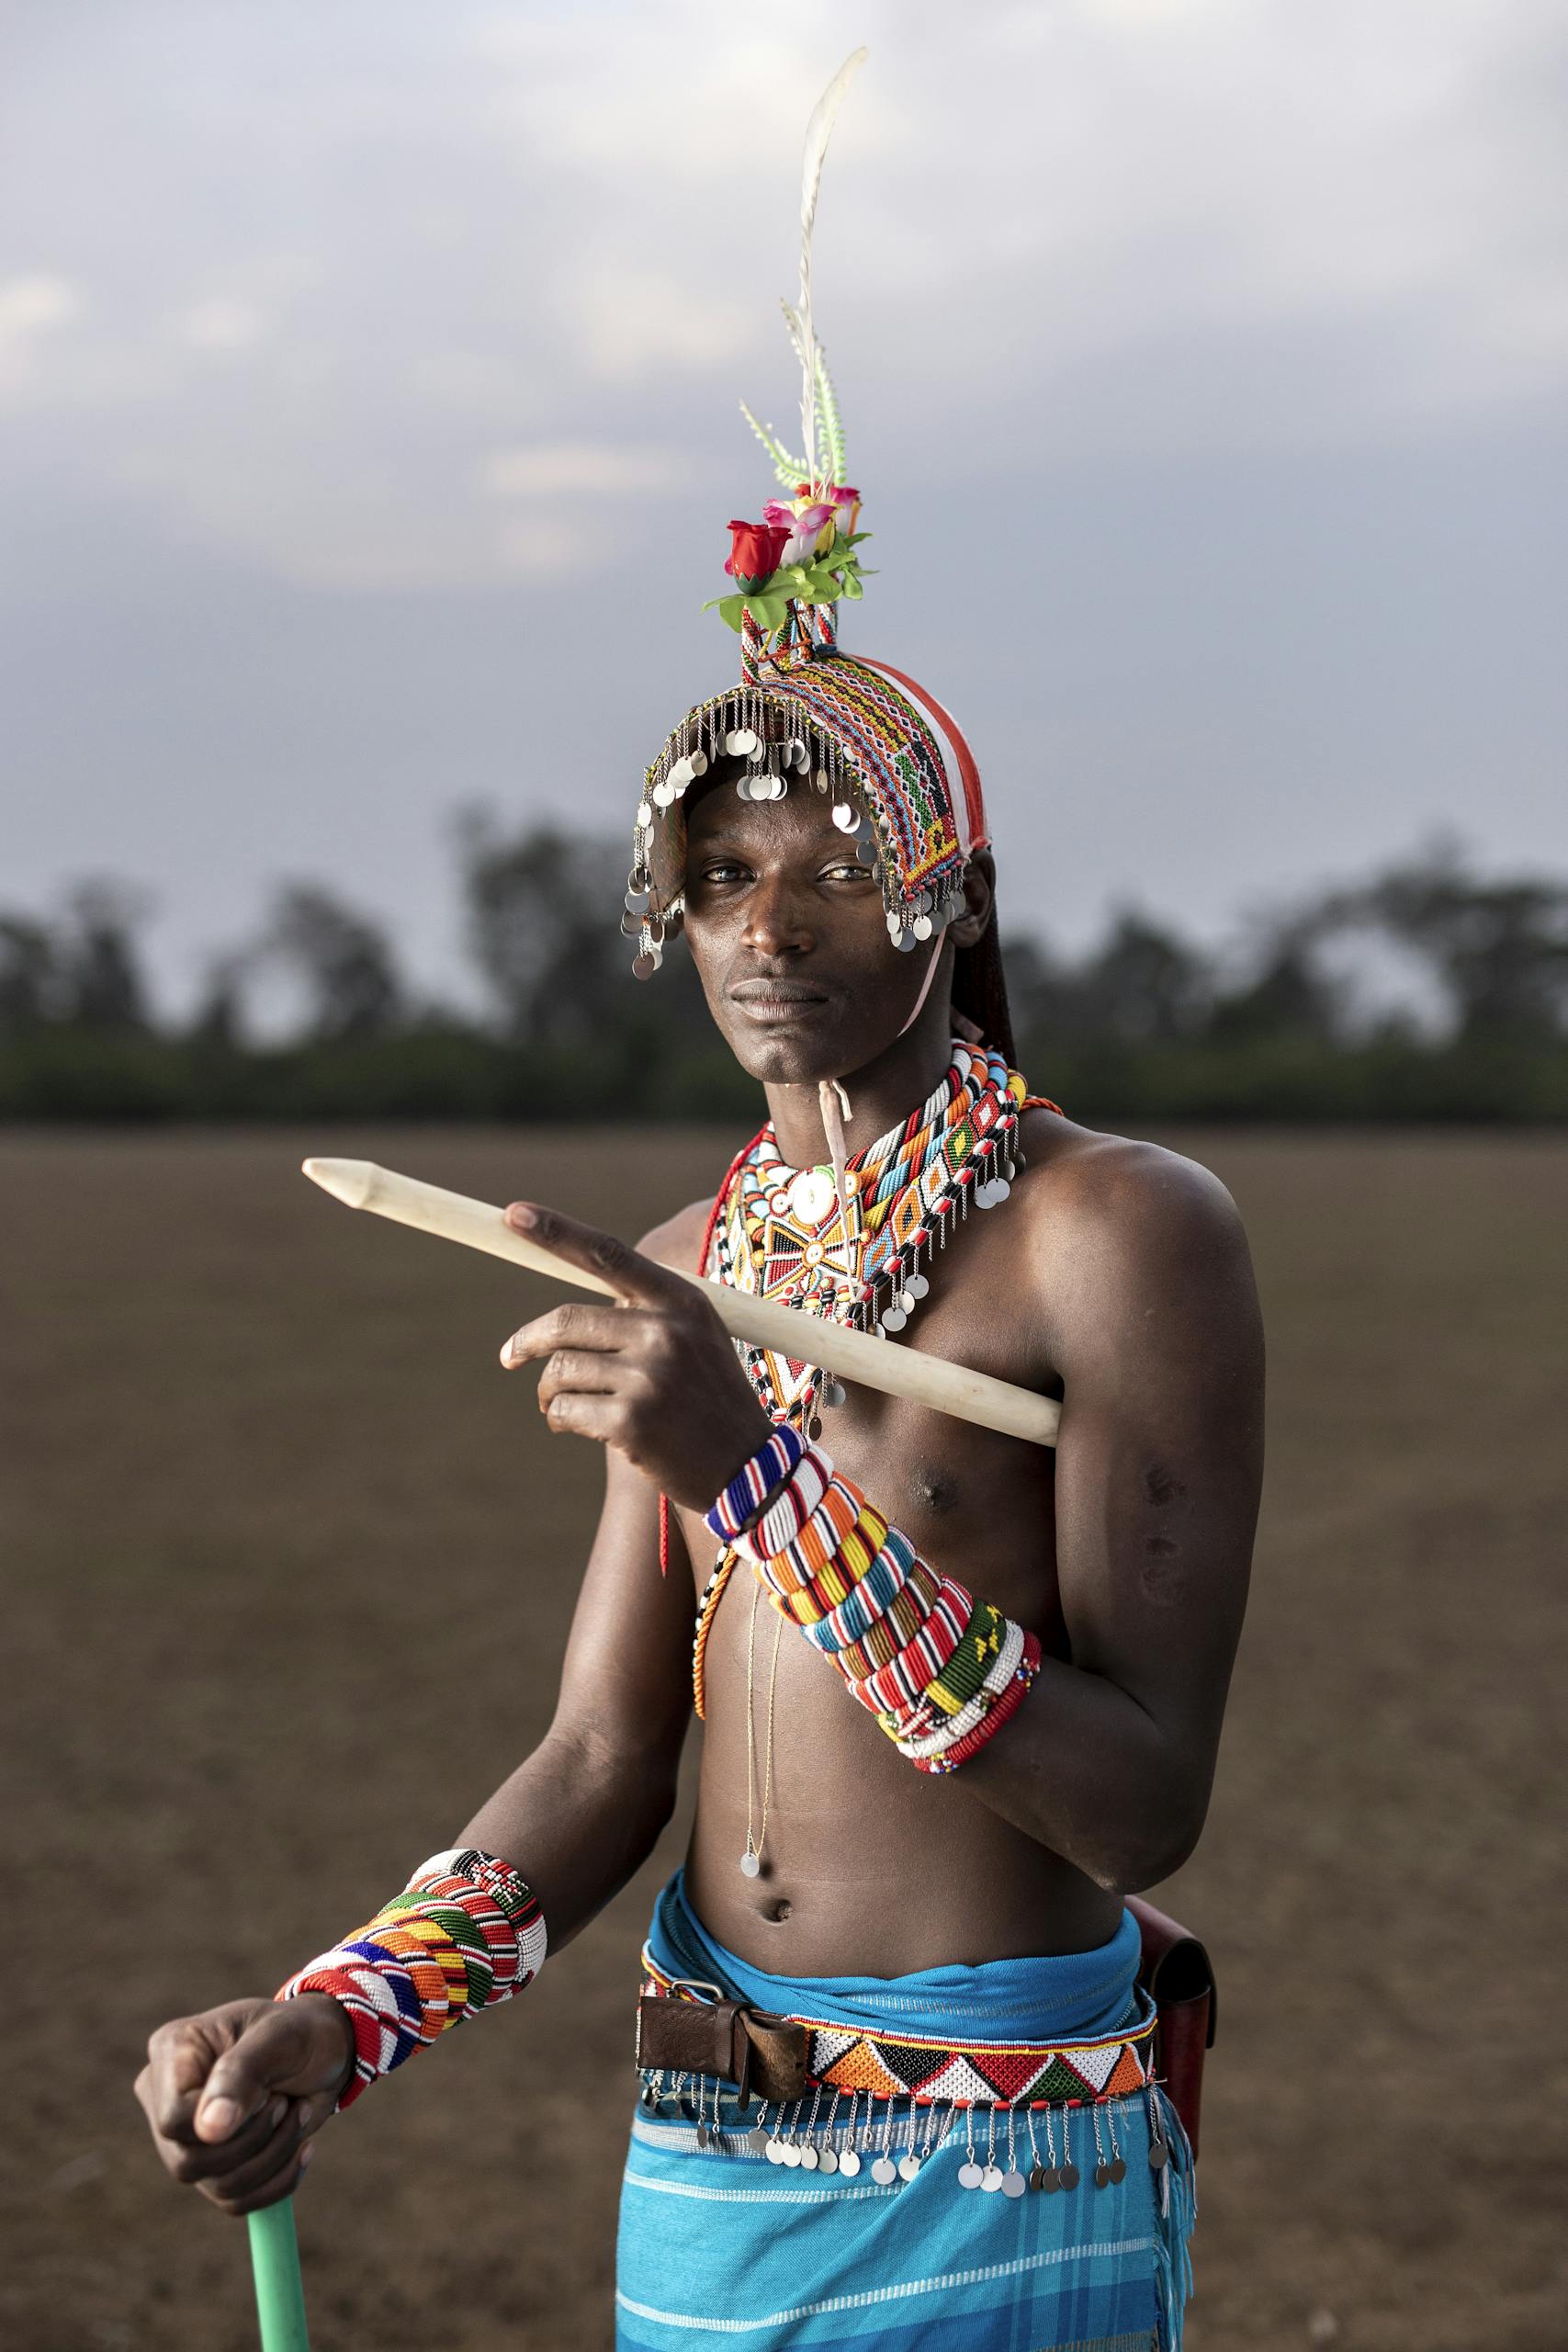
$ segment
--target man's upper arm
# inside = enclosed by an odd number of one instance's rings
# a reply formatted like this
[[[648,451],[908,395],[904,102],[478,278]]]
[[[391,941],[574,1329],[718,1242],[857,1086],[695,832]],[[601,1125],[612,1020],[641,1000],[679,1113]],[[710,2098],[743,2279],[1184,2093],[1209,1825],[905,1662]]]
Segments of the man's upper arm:
[[[1087,1155],[1064,1245],[1053,1250],[1052,1340],[1066,1391],[1056,1466],[1057,1577],[1075,1664],[1113,1681],[1144,1707],[1164,1734],[1195,1761],[1213,1755],[1246,1598],[1261,1476],[1263,1377],[1261,1327],[1247,1247],[1230,1195],[1205,1170],[1152,1147],[1113,1144]]]

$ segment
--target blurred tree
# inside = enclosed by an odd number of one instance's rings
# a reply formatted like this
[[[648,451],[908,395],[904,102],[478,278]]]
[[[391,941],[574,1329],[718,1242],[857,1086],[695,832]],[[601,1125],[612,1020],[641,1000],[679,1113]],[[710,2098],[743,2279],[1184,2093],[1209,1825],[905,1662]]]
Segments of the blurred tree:
[[[146,990],[141,975],[136,932],[146,918],[149,905],[141,893],[111,881],[96,880],[82,884],[70,899],[67,922],[59,939],[62,1016],[85,1028],[108,1032],[145,1030],[149,1025]]]
[[[57,939],[43,923],[24,915],[0,915],[0,1035],[11,1036],[23,1035],[59,1015],[62,999],[62,977]]]
[[[605,841],[569,834],[551,825],[531,826],[512,838],[498,837],[488,811],[469,810],[458,821],[458,849],[470,950],[506,1034],[516,1042],[571,1044],[613,1023],[626,1006],[625,965],[615,921],[625,889],[625,856]]]
[[[1347,917],[1375,921],[1428,958],[1450,998],[1458,1034],[1465,1038],[1501,1034],[1540,1038],[1559,1037],[1568,1023],[1568,886],[1531,876],[1483,883],[1468,871],[1457,848],[1440,843],[1418,862],[1391,869],[1362,891],[1346,895]]]
[[[1207,1027],[1207,1035],[1217,1043],[1232,1043],[1269,1038],[1303,1038],[1332,1044],[1339,1032],[1341,990],[1314,958],[1315,921],[1297,921],[1265,943],[1260,968],[1246,985],[1217,996]]]
[[[282,888],[257,952],[257,959],[276,963],[299,980],[307,992],[309,1034],[319,1042],[372,1038],[396,1028],[404,1014],[404,997],[389,944],[376,924],[318,887],[299,882]]]

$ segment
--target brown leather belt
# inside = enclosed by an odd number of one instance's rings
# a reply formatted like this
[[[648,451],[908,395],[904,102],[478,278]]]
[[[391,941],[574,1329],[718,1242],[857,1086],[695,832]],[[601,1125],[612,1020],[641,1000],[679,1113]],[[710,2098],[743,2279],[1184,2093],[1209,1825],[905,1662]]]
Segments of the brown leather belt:
[[[644,1954],[644,1986],[637,2011],[637,2064],[645,2076],[691,2075],[736,2084],[743,2107],[754,2094],[769,2105],[793,2102],[816,2086],[875,2099],[906,2099],[918,2106],[1001,2107],[1077,2105],[1141,2093],[1152,2080],[1154,2015],[1112,2035],[1085,2041],[976,2041],[852,2028],[834,2022],[771,2014],[718,1996],[718,1988],[669,1977]]]

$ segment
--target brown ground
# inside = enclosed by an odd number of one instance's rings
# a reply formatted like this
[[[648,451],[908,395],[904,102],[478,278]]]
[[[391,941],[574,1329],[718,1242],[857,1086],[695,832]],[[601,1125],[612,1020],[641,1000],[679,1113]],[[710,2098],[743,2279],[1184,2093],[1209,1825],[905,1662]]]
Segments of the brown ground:
[[[716,1138],[421,1133],[10,1139],[0,1146],[10,1823],[33,1890],[10,1914],[8,2013],[28,2027],[20,2094],[7,2102],[0,2342],[18,2352],[232,2352],[254,2345],[243,2233],[163,2180],[129,2094],[150,2024],[276,1979],[401,1881],[542,1730],[600,1474],[592,1448],[551,1441],[493,1360],[525,1293],[504,1268],[342,1211],[293,1173],[303,1147],[363,1152],[493,1199],[533,1191],[630,1232],[716,1179],[728,1147]],[[1564,1142],[1224,1136],[1187,1140],[1235,1190],[1256,1242],[1272,1342],[1272,1462],[1254,1604],[1206,1842],[1170,1897],[1210,1938],[1223,1982],[1223,2037],[1211,2071],[1191,2352],[1337,2344],[1349,2352],[1541,2352],[1566,2344],[1562,2183],[1568,2120],[1552,1962],[1565,1940],[1553,1826],[1561,1696]],[[316,2352],[564,2352],[607,2344],[612,2225],[629,2088],[629,1996],[639,1927],[676,1842],[518,2007],[446,2045],[331,2130],[299,2208]]]

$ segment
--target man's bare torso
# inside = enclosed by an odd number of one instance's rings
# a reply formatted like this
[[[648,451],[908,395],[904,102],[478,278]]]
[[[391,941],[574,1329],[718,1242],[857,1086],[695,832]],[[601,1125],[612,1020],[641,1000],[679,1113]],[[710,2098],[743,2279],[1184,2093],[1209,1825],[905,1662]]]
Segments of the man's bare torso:
[[[1096,1947],[1114,1933],[1122,1901],[965,1792],[961,1781],[917,1775],[806,1645],[777,1620],[749,1574],[733,1577],[713,1623],[706,1656],[706,1727],[687,1880],[698,1913],[716,1938],[751,1962],[784,1974],[896,1973],[942,1963]],[[845,1406],[824,1416],[823,1445],[929,1560],[1039,1633],[1047,1653],[1067,1655],[1056,1594],[1053,1453],[867,1389],[852,1389]],[[999,1209],[973,1213],[932,1266],[931,1290],[903,1342],[1046,1394],[1063,1393],[1050,1353],[1047,1291],[1054,1255],[1071,1244],[1071,1177],[1089,1155],[1119,1148],[1045,1112],[1033,1112],[1024,1125],[1029,1165]],[[750,1647],[758,1817],[775,1650],[772,1785],[762,1875],[749,1880],[738,1867],[747,1841],[747,1714]],[[664,1227],[649,1247],[667,1262],[695,1265],[707,1208],[699,1204]],[[697,1513],[681,1512],[695,1602],[718,1548]]]

